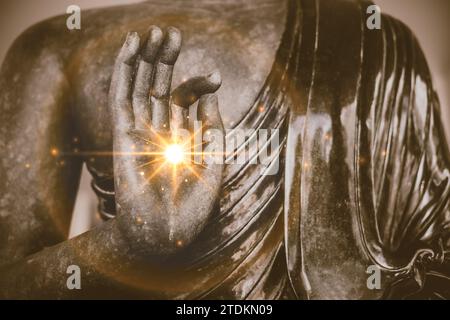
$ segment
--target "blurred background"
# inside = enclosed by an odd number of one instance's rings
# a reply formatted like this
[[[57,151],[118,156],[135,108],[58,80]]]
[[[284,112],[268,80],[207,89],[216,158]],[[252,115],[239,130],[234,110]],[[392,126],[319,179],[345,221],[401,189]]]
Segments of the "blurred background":
[[[447,141],[450,141],[450,34],[450,0],[374,0],[380,7],[382,12],[387,13],[405,22],[415,33],[424,51],[430,67],[436,89],[440,97],[442,110],[442,121],[446,130]],[[0,0],[0,63],[2,63],[7,50],[18,35],[30,26],[42,20],[55,15],[65,14],[68,6],[74,4],[79,6],[82,10],[91,8],[140,2],[140,0]],[[72,223],[71,236],[74,236],[87,230],[94,222],[94,215],[87,215],[86,212],[94,212],[96,205],[96,200],[90,188],[90,179],[86,169],[83,174]]]

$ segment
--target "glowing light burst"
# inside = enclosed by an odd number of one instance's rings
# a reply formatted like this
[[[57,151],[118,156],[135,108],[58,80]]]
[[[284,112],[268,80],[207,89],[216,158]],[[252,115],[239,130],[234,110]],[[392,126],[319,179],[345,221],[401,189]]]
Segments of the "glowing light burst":
[[[184,147],[179,144],[171,144],[166,147],[166,148],[164,152],[164,156],[167,162],[168,162],[174,165],[177,165],[185,161],[185,152],[183,148]]]
[[[153,145],[159,151],[153,152],[144,152],[140,154],[151,157],[153,159],[143,165],[146,166],[159,162],[156,168],[152,170],[152,173],[148,176],[146,178],[145,184],[147,184],[158,174],[166,169],[168,174],[171,170],[172,180],[172,184],[176,191],[178,187],[179,170],[184,168],[194,176],[203,184],[210,188],[201,176],[201,174],[196,170],[196,166],[193,165],[192,158],[195,155],[200,155],[203,157],[206,153],[202,151],[198,152],[193,151],[198,145],[191,146],[192,136],[187,139],[183,142],[175,139],[166,139],[152,130],[153,134],[157,141],[156,143],[148,141],[146,142]],[[202,169],[208,169],[201,163],[197,163]],[[183,178],[185,183],[189,180]]]
[[[172,183],[176,189],[181,181],[177,182],[180,178],[186,184],[189,180],[183,176],[179,176],[180,170],[184,169],[202,183],[209,187],[200,173],[201,169],[210,169],[202,163],[203,157],[207,155],[215,155],[215,153],[205,152],[201,147],[205,144],[200,140],[198,144],[190,145],[195,139],[196,134],[201,136],[204,127],[201,127],[189,137],[187,137],[183,140],[168,138],[155,132],[151,126],[147,125],[148,131],[152,137],[151,139],[143,136],[135,136],[139,139],[147,146],[140,148],[133,144],[129,151],[117,151],[113,152],[107,151],[95,151],[85,152],[81,151],[70,153],[65,153],[65,155],[87,156],[92,157],[112,156],[127,157],[131,156],[140,157],[149,157],[149,161],[142,163],[136,163],[135,168],[137,172],[143,179],[143,187],[148,184],[156,176],[164,171],[168,174],[172,175]],[[196,157],[201,162],[193,161],[193,157]],[[225,157],[225,153],[220,152],[219,154]],[[150,171],[145,169],[152,166]],[[55,152],[51,150],[52,155]]]

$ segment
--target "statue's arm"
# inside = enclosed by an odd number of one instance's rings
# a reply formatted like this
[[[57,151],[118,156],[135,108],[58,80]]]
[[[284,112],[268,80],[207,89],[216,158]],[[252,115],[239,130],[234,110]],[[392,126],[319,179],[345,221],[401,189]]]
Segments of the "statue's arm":
[[[386,251],[398,255],[423,246],[429,246],[439,250],[448,237],[448,229],[450,190],[449,176],[450,162],[450,155],[443,127],[443,120],[440,112],[441,108],[437,95],[434,90],[428,65],[420,45],[407,27],[393,18],[385,26],[385,31],[395,50],[387,58],[385,78],[394,80],[394,86],[389,87],[387,80],[383,87],[385,94],[374,114],[373,120],[372,167],[374,202],[381,242]],[[403,68],[403,73],[388,68],[395,63]],[[394,32],[396,37],[391,36]]]
[[[68,103],[69,85],[64,70],[64,60],[53,47],[56,41],[52,44],[45,40],[45,25],[40,24],[28,30],[17,39],[8,53],[0,71],[0,146],[2,150],[0,168],[0,265],[16,260],[62,241],[67,238],[72,212],[80,175],[81,161],[76,158],[66,158],[60,157],[61,150],[68,150],[75,135],[70,120],[70,107]]]
[[[299,86],[298,97],[308,97],[291,114],[286,153],[286,228],[286,248],[289,276],[297,294],[311,298],[336,297],[368,298],[376,296],[381,292],[367,289],[367,268],[374,264],[391,271],[408,266],[418,250],[432,248],[435,253],[434,260],[439,262],[449,241],[449,154],[442,128],[438,102],[431,83],[431,78],[422,50],[408,28],[394,19],[384,16],[381,30],[358,28],[366,23],[365,7],[359,3],[321,1],[317,27],[314,72],[302,72],[299,76],[312,85]],[[305,25],[315,25],[317,18],[311,13],[304,16]],[[314,42],[300,50],[300,57],[307,57]],[[311,28],[304,28],[302,39],[308,39]]]
[[[119,272],[120,266],[135,261],[127,252],[127,247],[115,227],[115,221],[89,232],[78,238],[64,241],[67,237],[80,174],[81,160],[75,157],[59,157],[58,153],[71,147],[75,133],[71,125],[69,99],[70,87],[64,71],[64,57],[57,52],[58,41],[46,41],[46,26],[41,24],[31,29],[18,38],[9,52],[0,71],[0,146],[1,150],[0,175],[0,298],[31,298],[60,297],[82,294],[86,295],[94,289],[102,291],[101,282],[107,287],[107,281],[100,281],[102,272],[101,266],[114,266],[114,272]],[[77,265],[81,268],[83,279],[83,291],[69,291],[66,286],[67,270],[68,265]]]
[[[74,239],[61,242],[66,236],[78,182],[81,162],[72,157],[66,159],[62,166],[55,150],[68,150],[74,133],[70,125],[70,110],[67,102],[70,95],[70,87],[64,72],[65,59],[52,49],[52,43],[36,43],[37,34],[25,34],[15,45],[8,57],[0,77],[3,90],[1,99],[2,123],[6,124],[1,140],[2,146],[9,152],[3,159],[0,170],[6,177],[1,186],[4,195],[0,228],[6,232],[1,247],[3,256],[0,265],[0,298],[93,298],[148,297],[155,276],[151,270],[161,270],[161,264],[191,241],[206,222],[217,195],[222,174],[222,165],[212,166],[198,170],[201,181],[185,171],[178,173],[184,183],[177,190],[169,183],[171,171],[160,170],[157,180],[158,184],[145,184],[145,189],[139,189],[140,183],[134,183],[137,176],[144,181],[135,165],[128,166],[124,159],[115,155],[114,164],[124,166],[125,172],[116,173],[116,190],[121,200],[119,213],[116,218]],[[134,112],[146,113],[152,111],[153,129],[161,124],[158,119],[168,119],[168,100],[178,101],[178,108],[189,107],[192,97],[199,101],[198,116],[208,128],[223,128],[214,93],[220,85],[220,75],[193,78],[175,89],[171,99],[165,99],[169,94],[173,61],[166,57],[177,57],[181,44],[179,31],[172,28],[163,41],[155,41],[160,51],[160,59],[156,64],[153,94],[162,93],[158,106],[158,96],[153,98],[151,107],[139,103],[138,92],[148,96],[150,88],[144,86],[148,83],[152,64],[146,61],[136,61],[139,65],[137,75],[131,72],[130,63],[138,57],[139,37],[133,33],[133,40],[127,39],[118,56],[112,82],[110,106],[113,110],[115,148],[126,144],[129,133],[120,131],[124,126],[135,125],[127,122],[131,117],[124,114],[127,105],[133,105]],[[81,271],[82,290],[69,290],[66,284],[69,277],[68,266],[78,266]],[[172,116],[170,127],[187,124],[187,112],[180,110],[178,118]],[[130,78],[137,77],[132,104],[129,100]],[[158,287],[157,293],[164,296],[164,287]],[[149,40],[148,49],[153,52],[153,40]],[[176,210],[171,223],[166,222]],[[158,196],[163,184],[165,193]],[[204,186],[205,181],[211,184],[209,188]],[[158,28],[155,33],[163,35]],[[136,188],[140,192],[132,192]]]

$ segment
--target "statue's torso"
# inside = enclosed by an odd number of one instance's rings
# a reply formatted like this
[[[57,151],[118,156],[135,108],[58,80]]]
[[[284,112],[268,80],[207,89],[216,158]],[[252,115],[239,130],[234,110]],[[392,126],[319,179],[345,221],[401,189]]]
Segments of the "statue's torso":
[[[211,1],[162,1],[83,12],[81,32],[64,30],[66,16],[44,22],[23,36],[13,52],[26,51],[26,56],[11,54],[6,72],[10,84],[3,80],[2,87],[15,89],[1,101],[14,112],[4,123],[22,121],[17,126],[21,131],[3,129],[15,139],[7,146],[20,151],[18,159],[37,159],[27,174],[6,171],[10,175],[23,177],[21,190],[33,190],[30,211],[35,209],[34,203],[43,199],[49,212],[68,212],[61,204],[72,189],[61,188],[59,182],[51,187],[29,188],[36,173],[45,184],[77,178],[79,161],[77,157],[56,164],[40,160],[39,156],[56,145],[66,153],[67,132],[71,129],[73,147],[81,150],[104,199],[114,206],[111,125],[107,103],[107,96],[115,57],[127,31],[134,30],[143,34],[149,25],[176,26],[183,32],[185,42],[174,74],[174,87],[190,76],[209,73],[217,67],[222,73],[223,85],[219,92],[221,113],[227,128],[280,128],[280,168],[276,175],[260,175],[261,166],[226,165],[220,200],[203,232],[173,260],[172,268],[157,270],[149,281],[151,296],[165,298],[279,298],[289,282],[297,293],[309,287],[311,298],[357,298],[378,296],[383,292],[368,290],[366,269],[373,264],[384,267],[390,275],[404,269],[405,280],[411,280],[410,266],[418,249],[431,248],[438,253],[438,240],[448,240],[448,206],[450,194],[448,151],[442,145],[438,106],[424,58],[418,45],[406,27],[385,16],[382,30],[366,30],[367,3],[363,1],[291,0],[289,6],[276,0],[256,1],[231,0],[240,6]],[[29,77],[24,87],[13,69],[19,63]],[[29,148],[31,132],[41,143]],[[33,57],[40,63],[27,67]],[[40,45],[32,46],[37,34]],[[435,259],[442,268],[449,265]],[[69,106],[73,114],[67,116]]]
[[[261,176],[257,170],[247,166],[227,166],[220,203],[211,221],[193,245],[176,259],[179,274],[166,275],[166,286],[156,286],[154,290],[156,297],[173,297],[278,298],[288,282],[286,275],[288,269],[292,281],[301,287],[305,279],[310,282],[315,297],[366,297],[378,294],[366,289],[366,269],[372,262],[366,257],[373,252],[364,247],[367,243],[376,245],[378,259],[385,259],[390,245],[367,236],[379,232],[370,217],[395,216],[395,210],[364,211],[359,219],[361,202],[373,199],[363,199],[353,191],[374,186],[384,174],[368,178],[372,172],[367,159],[384,159],[388,153],[379,150],[371,151],[370,139],[359,140],[361,124],[371,125],[380,119],[372,116],[374,110],[383,110],[383,103],[371,105],[371,100],[364,95],[379,94],[376,84],[380,76],[384,82],[391,74],[398,80],[399,70],[391,69],[391,61],[410,39],[403,35],[406,29],[387,19],[384,31],[369,31],[363,28],[366,10],[361,2],[291,1],[289,9],[275,1],[234,10],[231,5],[203,4],[192,10],[183,2],[138,5],[104,11],[92,12],[85,21],[85,29],[67,68],[74,95],[72,105],[82,151],[112,151],[111,127],[107,105],[107,95],[114,59],[125,33],[131,29],[143,33],[150,23],[165,27],[172,25],[180,28],[184,36],[184,46],[175,69],[174,86],[194,75],[207,73],[218,67],[222,73],[223,85],[219,92],[221,114],[226,128],[281,128],[280,142],[288,144],[287,152],[280,152],[286,167],[280,166],[280,174],[272,176]],[[112,157],[85,157],[99,187],[112,192]],[[411,258],[410,251],[397,251],[392,265],[401,266]],[[428,81],[421,60],[408,69],[410,77],[416,77],[412,70]],[[386,85],[386,89],[409,98],[408,87],[392,88]],[[289,48],[282,55],[284,62],[275,58],[281,42]],[[418,248],[418,235],[413,233],[409,250]],[[282,237],[287,243],[287,267]],[[256,111],[259,103],[264,111],[259,116]],[[382,130],[372,133],[384,139]],[[286,229],[283,225],[283,212],[287,218]],[[288,122],[286,116],[288,107],[291,113]],[[375,197],[387,196],[377,191]],[[391,162],[400,157],[391,155]]]
[[[174,71],[173,88],[192,76],[207,74],[215,69],[219,69],[222,75],[223,83],[218,93],[221,113],[226,128],[256,129],[253,123],[242,121],[251,114],[273,68],[285,28],[287,7],[284,2],[268,0],[264,3],[237,5],[203,4],[195,2],[196,8],[192,10],[187,2],[175,2],[171,5],[161,2],[154,5],[148,3],[93,13],[84,20],[82,41],[69,63],[68,72],[75,95],[71,105],[76,123],[76,137],[79,142],[79,149],[84,152],[87,165],[95,180],[93,185],[107,212],[114,212],[112,157],[95,155],[97,151],[107,154],[112,150],[111,124],[107,104],[108,89],[115,57],[127,31],[132,30],[143,34],[150,24],[164,28],[172,25],[180,29],[183,35],[183,47]],[[172,277],[178,281],[166,287],[155,288],[155,297],[205,297],[244,298],[256,294],[255,298],[274,298],[281,294],[286,283],[286,270],[279,262],[284,261],[282,246],[282,174],[267,176],[260,175],[260,168],[243,165],[226,167],[221,199],[211,221],[195,243],[176,259],[175,263],[182,274]],[[269,121],[259,122],[264,127],[279,126],[286,112],[285,107],[283,113]],[[274,283],[271,288],[254,290],[251,287],[264,286],[269,280]],[[181,286],[178,294],[165,292],[168,287],[173,290],[177,285]],[[187,296],[183,296],[184,287],[190,288]]]

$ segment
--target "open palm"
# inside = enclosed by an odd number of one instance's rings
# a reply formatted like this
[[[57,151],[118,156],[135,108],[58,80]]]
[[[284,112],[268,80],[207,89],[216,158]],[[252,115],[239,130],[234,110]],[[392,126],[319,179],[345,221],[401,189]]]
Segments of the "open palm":
[[[220,189],[224,164],[218,163],[193,163],[192,158],[192,146],[191,139],[194,134],[189,128],[189,107],[199,100],[197,118],[207,130],[222,133],[214,139],[223,139],[223,127],[218,108],[217,96],[213,93],[221,86],[220,74],[216,72],[206,77],[198,77],[188,80],[171,93],[172,72],[181,47],[181,34],[176,28],[168,28],[165,34],[157,27],[150,27],[146,42],[141,44],[140,37],[135,33],[129,33],[126,40],[117,57],[111,85],[109,102],[113,119],[115,190],[118,213],[133,226],[132,230],[127,230],[131,234],[144,232],[151,240],[149,245],[159,248],[155,252],[170,253],[178,247],[186,245],[201,231],[211,212]]]

